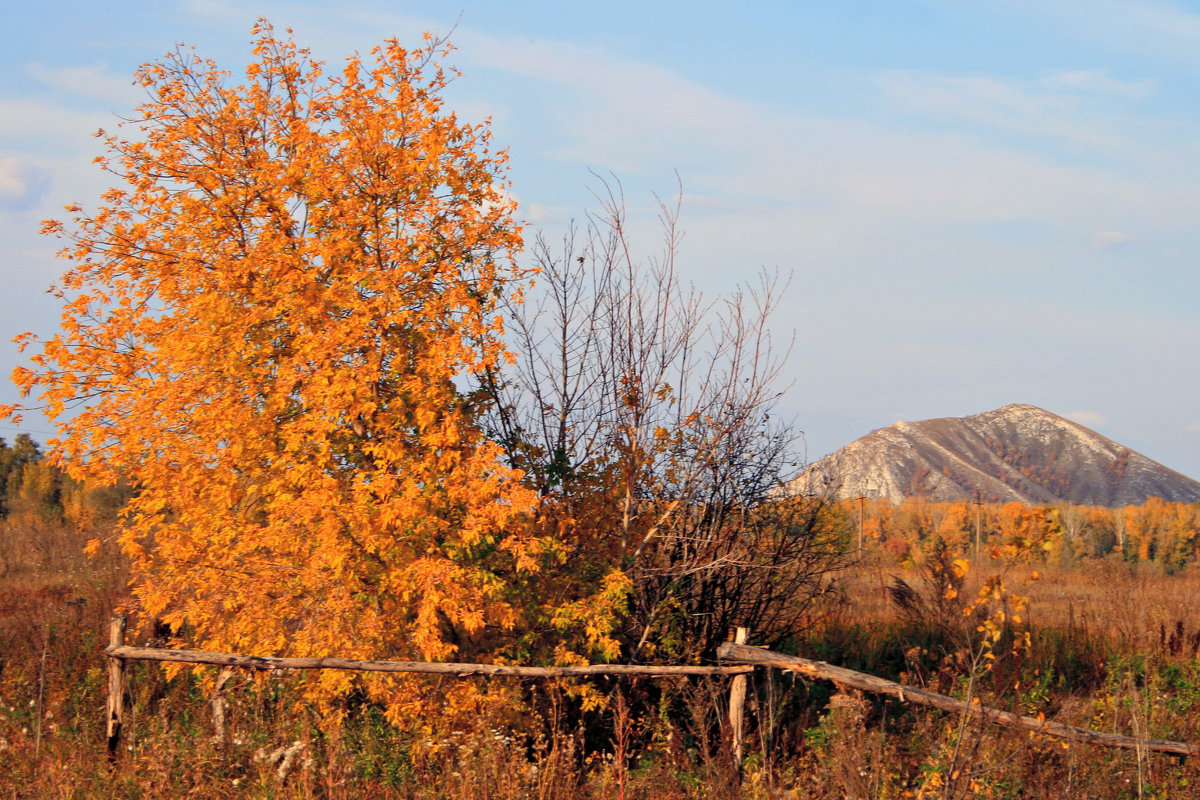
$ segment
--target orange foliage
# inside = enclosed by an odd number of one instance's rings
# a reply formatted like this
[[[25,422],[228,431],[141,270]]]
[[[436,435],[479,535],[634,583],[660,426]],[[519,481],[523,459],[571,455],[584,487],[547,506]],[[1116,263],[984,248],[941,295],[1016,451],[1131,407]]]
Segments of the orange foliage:
[[[1159,562],[1170,572],[1182,567],[1186,559],[1193,554],[1200,525],[1200,506],[1166,502],[1159,498],[1150,498],[1141,506],[1129,506],[1123,509],[1123,520],[1129,548],[1141,560],[1153,560]]]
[[[1117,552],[1130,562],[1153,562],[1168,572],[1175,572],[1200,556],[1200,504],[1186,504],[1150,497],[1141,505],[1116,508],[1064,505],[1035,507],[1013,502],[1000,504],[950,503],[933,504],[917,499],[894,505],[883,500],[866,503],[863,525],[867,541],[875,541],[900,561],[919,549],[929,550],[935,543],[944,543],[957,552],[969,552],[977,523],[985,555],[1000,556],[1013,544],[1038,542],[1043,557],[1063,566],[1078,558],[1104,557]],[[845,513],[857,513],[857,500],[846,500],[841,503]]]
[[[969,543],[973,541],[973,533],[975,529],[975,517],[974,510],[969,503],[945,504],[945,510],[936,529],[936,535],[941,537],[947,544],[960,551],[966,551]]]
[[[213,64],[182,48],[137,73],[151,100],[139,108],[132,139],[101,133],[109,155],[97,160],[120,180],[91,215],[72,205],[73,223],[47,222],[44,230],[73,242],[60,254],[73,264],[58,286],[65,305],[59,334],[47,340],[19,337],[42,348],[13,376],[25,395],[36,394],[59,426],[54,455],[78,477],[112,483],[123,477],[138,488],[125,517],[121,542],[134,561],[136,597],[145,613],[194,632],[193,645],[261,654],[443,659],[463,650],[486,629],[503,631],[517,622],[506,577],[536,571],[543,543],[521,533],[520,517],[536,500],[476,426],[453,380],[504,359],[494,299],[520,274],[510,255],[521,243],[505,181],[506,155],[491,148],[487,125],[464,125],[442,108],[444,44],[406,51],[393,39],[329,77],[307,53],[260,21],[254,59],[239,86]],[[322,676],[326,691],[345,689],[344,672]]]

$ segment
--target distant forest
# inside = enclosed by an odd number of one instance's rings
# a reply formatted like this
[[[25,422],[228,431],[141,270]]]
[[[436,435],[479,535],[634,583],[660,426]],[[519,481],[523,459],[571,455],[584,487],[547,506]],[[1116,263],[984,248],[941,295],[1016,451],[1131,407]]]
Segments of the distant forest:
[[[977,535],[982,557],[999,557],[1003,549],[1021,540],[1030,544],[1043,562],[1063,569],[1083,560],[1109,558],[1156,564],[1168,575],[1200,561],[1200,504],[1183,504],[1150,497],[1144,504],[1114,508],[1070,505],[1030,506],[1021,503],[931,502],[913,498],[897,505],[885,500],[844,500],[835,502],[848,548],[854,549],[860,536],[866,550],[882,551],[901,563],[920,563],[931,550],[943,544],[964,555],[973,556]],[[0,436],[0,519],[20,524],[57,523],[82,530],[107,527],[115,523],[132,490],[127,485],[91,487],[74,480],[45,458],[40,445],[27,434],[18,434],[11,445]]]
[[[982,557],[997,557],[1018,541],[1034,549],[1040,561],[1058,567],[1068,567],[1082,560],[1116,557],[1132,563],[1147,562],[1158,565],[1169,575],[1200,559],[1200,504],[1188,504],[1149,498],[1144,504],[1114,508],[1070,505],[1031,506],[1020,503],[930,502],[912,499],[897,505],[885,500],[840,500],[843,528],[861,536],[866,549],[881,549],[900,562],[919,562],[940,543],[966,555],[973,555],[977,536]]]
[[[128,486],[102,487],[88,487],[73,479],[45,458],[40,445],[27,434],[17,434],[11,445],[0,436],[0,518],[28,522],[63,523],[82,528],[114,523],[131,493]]]

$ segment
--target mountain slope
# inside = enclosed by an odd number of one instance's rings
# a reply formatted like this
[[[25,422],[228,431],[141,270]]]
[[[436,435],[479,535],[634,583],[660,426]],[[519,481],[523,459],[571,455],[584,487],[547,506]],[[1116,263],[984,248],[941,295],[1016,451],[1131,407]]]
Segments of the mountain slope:
[[[839,497],[879,497],[898,502],[909,497],[923,497],[940,503],[974,498],[979,494],[986,501],[1017,501],[1032,504],[1067,502],[1083,505],[1118,506],[1143,503],[1149,495],[1180,502],[1200,502],[1200,483],[1071,421],[1030,405],[1014,404],[989,412],[960,418],[941,418],[909,423],[901,422],[875,431],[811,465],[797,480],[799,490],[812,493],[832,492]]]

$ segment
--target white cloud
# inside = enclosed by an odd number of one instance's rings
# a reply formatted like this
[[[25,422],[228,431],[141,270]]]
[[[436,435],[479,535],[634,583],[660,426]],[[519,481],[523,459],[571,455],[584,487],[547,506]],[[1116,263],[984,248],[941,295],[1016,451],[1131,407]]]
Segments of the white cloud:
[[[530,223],[537,225],[556,224],[562,221],[561,216],[551,209],[540,203],[534,202],[530,202],[521,204],[519,213]]]
[[[1195,422],[1187,425],[1186,430],[1188,433],[1195,434],[1200,434],[1200,422]]]
[[[642,173],[648,165],[671,165],[682,156],[689,157],[699,149],[714,147],[720,150],[750,146],[744,121],[759,117],[761,112],[744,102],[724,96],[656,65],[617,58],[595,48],[545,41],[517,46],[487,36],[481,45],[471,44],[471,53],[491,67],[555,84],[567,90],[554,93],[556,98],[543,109],[548,120],[562,125],[564,135],[552,154],[560,161],[580,161],[622,173]]]
[[[1081,39],[1101,46],[1110,52],[1134,55],[1156,61],[1164,59],[1195,64],[1200,53],[1200,14],[1183,7],[1191,4],[1151,0],[1014,0],[1007,5],[1028,26],[1030,16],[1037,18],[1038,27],[1044,27],[1047,21],[1055,23],[1070,40]]]
[[[1111,90],[1132,90],[1131,86],[1103,78],[1100,72],[1067,73],[1039,84],[992,76],[948,75],[911,71],[889,70],[880,73],[875,81],[899,113],[954,121],[979,135],[997,132],[1009,137],[1016,134],[1056,146],[1084,147],[1087,153],[1106,157],[1127,151],[1130,147],[1123,119],[1113,111],[1109,97],[1098,95],[1101,85]]]
[[[554,132],[553,158],[565,162],[579,162],[626,177],[678,167],[689,191],[762,204],[786,203],[814,215],[881,211],[948,224],[958,220],[1031,220],[1069,224],[1097,217],[1106,206],[1147,208],[1143,174],[1132,180],[1110,169],[1060,162],[1013,143],[998,145],[941,130],[915,133],[902,126],[814,115],[726,96],[654,64],[619,58],[597,48],[552,41],[516,42],[476,31],[460,31],[457,37],[466,52],[489,67],[544,82],[547,100],[539,112]],[[1047,133],[1071,143],[1085,142],[1108,159],[1129,156],[1130,144],[1107,125],[1071,117],[1079,102],[1067,92],[1034,91],[997,79],[888,73],[882,79],[895,99],[928,118],[954,113],[990,125]],[[1099,75],[1074,77],[1076,84],[1100,83]]]
[[[554,157],[564,162],[579,161],[625,177],[676,166],[689,190],[738,198],[768,205],[786,203],[816,215],[888,211],[906,219],[923,218],[943,224],[957,220],[1070,219],[1078,208],[1094,209],[1098,199],[1120,197],[1124,205],[1140,192],[1130,183],[1092,168],[1059,165],[1021,149],[990,146],[948,133],[913,133],[890,125],[809,115],[725,96],[653,64],[619,59],[599,49],[546,41],[515,43],[486,34],[461,32],[464,50],[494,68],[566,87],[542,108],[547,123],[560,125]],[[1042,118],[1070,110],[1070,101],[1053,96],[1038,97],[997,80],[905,76],[894,73],[891,88],[912,98],[922,96],[926,114],[956,109],[971,116],[998,121],[1016,118],[1033,127]],[[1083,125],[1063,128],[1062,135],[1107,146],[1112,138]]]
[[[120,120],[110,113],[84,111],[53,103],[23,98],[0,98],[0,135],[9,149],[13,149],[20,140],[27,140],[32,149],[44,152],[52,148],[65,145],[99,151],[91,134],[101,128],[115,129]]]
[[[1070,111],[1071,103],[1061,95],[1047,94],[1037,96],[1012,82],[988,76],[960,76],[897,70],[887,70],[878,74],[877,83],[892,99],[902,104],[905,110],[932,112],[970,117],[991,122],[1009,122],[1014,119],[1045,116]]]
[[[1110,251],[1122,248],[1130,244],[1138,242],[1139,238],[1135,235],[1120,231],[1109,230],[1095,233],[1092,238],[1091,248],[1096,251]]]
[[[1058,73],[1049,76],[1042,81],[1045,86],[1054,89],[1063,89],[1135,99],[1142,99],[1154,92],[1156,85],[1155,81],[1148,79],[1133,81],[1124,81],[1110,77],[1105,70],[1078,70]]]
[[[10,212],[23,211],[35,205],[45,192],[49,182],[49,176],[45,171],[30,164],[21,162],[17,158],[3,157],[0,161],[0,211]]]
[[[86,66],[54,67],[40,62],[28,64],[25,71],[36,80],[48,86],[76,94],[105,101],[112,109],[124,111],[135,106],[146,97],[144,91],[133,84],[132,76],[111,74],[103,63]]]
[[[11,197],[22,196],[28,187],[25,179],[21,176],[18,163],[15,158],[0,158],[0,196]]]
[[[1066,418],[1082,425],[1089,427],[1097,427],[1106,425],[1108,421],[1103,415],[1095,411],[1081,410],[1075,410],[1062,415]]]
[[[1144,46],[1158,50],[1165,47],[1178,47],[1187,52],[1194,58],[1196,49],[1200,44],[1200,15],[1180,7],[1177,3],[1159,2],[1155,0],[1110,0],[1102,5],[1092,6],[1091,13],[1099,18],[1108,13],[1110,22],[1118,29],[1123,29],[1124,36],[1132,40],[1141,42]]]

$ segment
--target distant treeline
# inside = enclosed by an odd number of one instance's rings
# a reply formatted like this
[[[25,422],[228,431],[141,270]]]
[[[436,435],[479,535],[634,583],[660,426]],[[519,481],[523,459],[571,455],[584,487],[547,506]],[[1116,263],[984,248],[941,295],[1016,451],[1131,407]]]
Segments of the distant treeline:
[[[1070,505],[1030,506],[1020,503],[935,503],[912,499],[897,505],[885,500],[847,500],[839,502],[850,528],[857,532],[860,520],[865,547],[882,549],[900,561],[917,561],[937,543],[944,542],[967,555],[973,552],[978,537],[983,556],[1018,540],[1034,543],[1045,562],[1064,567],[1082,559],[1119,557],[1131,562],[1152,562],[1173,573],[1200,556],[1200,504],[1188,504],[1149,498],[1144,504],[1115,508]]]
[[[1016,502],[1000,503],[965,501],[941,504],[913,498],[897,505],[885,500],[853,499],[839,501],[836,526],[848,534],[850,548],[859,533],[867,550],[881,550],[900,562],[918,562],[940,542],[971,556],[977,541],[984,556],[1019,540],[1034,543],[1042,561],[1063,568],[1085,559],[1114,558],[1159,564],[1168,574],[1200,560],[1200,503],[1188,504],[1149,498],[1144,504],[1115,508],[1071,505],[1031,506]],[[114,522],[131,494],[129,486],[88,486],[70,477],[45,457],[39,444],[27,434],[17,434],[11,445],[0,437],[0,519],[16,522],[41,521],[81,528]]]
[[[88,486],[72,478],[45,458],[40,446],[27,434],[18,434],[11,445],[0,437],[0,518],[15,521],[37,520],[70,524],[79,527],[114,522],[131,493],[127,486]]]

